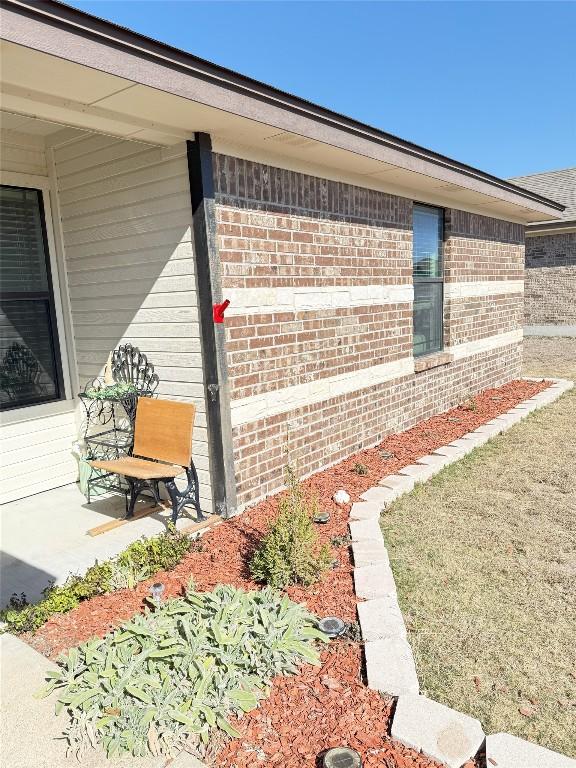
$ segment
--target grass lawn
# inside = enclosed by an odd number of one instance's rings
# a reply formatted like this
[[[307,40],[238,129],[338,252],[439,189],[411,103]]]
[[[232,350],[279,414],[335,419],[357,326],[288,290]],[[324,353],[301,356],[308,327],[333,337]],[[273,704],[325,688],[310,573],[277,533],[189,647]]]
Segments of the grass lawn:
[[[576,429],[576,391],[571,392],[451,467],[397,502],[381,519],[423,691],[433,698],[480,719],[486,732],[507,731],[576,758]],[[526,374],[576,377],[576,339],[528,340],[525,348]]]

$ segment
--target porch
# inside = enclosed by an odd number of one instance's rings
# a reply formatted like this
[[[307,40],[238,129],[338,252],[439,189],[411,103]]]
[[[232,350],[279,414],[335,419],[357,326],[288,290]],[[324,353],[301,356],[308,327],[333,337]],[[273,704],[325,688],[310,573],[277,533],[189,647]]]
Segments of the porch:
[[[164,531],[170,518],[170,509],[153,508],[151,499],[142,499],[137,503],[136,514],[153,510],[148,514],[97,535],[90,535],[89,531],[123,519],[125,514],[124,498],[117,496],[101,497],[88,504],[77,485],[73,483],[0,506],[0,530],[2,542],[0,557],[0,607],[4,606],[13,594],[25,594],[29,602],[36,602],[41,596],[42,591],[50,582],[63,583],[70,574],[82,574],[97,560],[101,562],[116,555],[137,539],[157,535]],[[194,520],[185,512],[178,520],[177,527],[181,530],[193,525]]]

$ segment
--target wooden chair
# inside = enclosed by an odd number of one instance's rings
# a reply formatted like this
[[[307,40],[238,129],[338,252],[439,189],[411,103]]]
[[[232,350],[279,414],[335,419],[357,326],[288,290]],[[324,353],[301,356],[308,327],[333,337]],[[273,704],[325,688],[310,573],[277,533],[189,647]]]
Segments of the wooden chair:
[[[132,455],[113,460],[93,460],[89,462],[92,467],[125,477],[130,487],[130,497],[127,514],[128,519],[133,516],[136,499],[144,489],[153,491],[155,499],[159,501],[158,483],[163,482],[172,503],[172,522],[175,523],[181,510],[189,504],[195,506],[197,522],[205,519],[200,509],[198,476],[192,460],[192,437],[195,412],[195,406],[189,403],[140,397],[137,404]],[[187,487],[181,491],[177,488],[174,478],[185,473],[187,478]]]

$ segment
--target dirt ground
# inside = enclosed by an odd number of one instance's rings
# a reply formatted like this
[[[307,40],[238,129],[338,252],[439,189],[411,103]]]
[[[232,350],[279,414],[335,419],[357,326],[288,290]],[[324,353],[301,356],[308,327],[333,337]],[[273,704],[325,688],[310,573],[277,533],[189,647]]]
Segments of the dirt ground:
[[[480,719],[487,732],[507,731],[576,758],[576,645],[573,640],[576,620],[576,389],[548,406],[399,501],[383,517],[382,522],[423,690],[434,698]],[[525,375],[576,377],[576,339],[526,339]]]
[[[576,380],[576,338],[570,338],[554,337],[550,338],[524,337],[524,374],[528,376],[554,376]]]

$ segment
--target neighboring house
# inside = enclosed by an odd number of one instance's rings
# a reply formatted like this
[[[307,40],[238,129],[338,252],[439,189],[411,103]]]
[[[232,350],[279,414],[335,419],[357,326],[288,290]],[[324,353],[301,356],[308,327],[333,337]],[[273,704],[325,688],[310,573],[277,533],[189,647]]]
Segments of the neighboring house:
[[[524,226],[557,218],[563,207],[538,194],[52,0],[5,0],[1,9],[2,103],[1,157],[3,218],[2,306],[7,347],[16,342],[41,365],[40,379],[1,395],[3,464],[0,499],[6,502],[75,481],[77,469],[70,448],[76,437],[76,395],[86,380],[102,372],[111,349],[128,340],[146,352],[161,377],[160,396],[193,400],[199,406],[194,448],[204,508],[229,512],[281,487],[287,454],[303,474],[316,471],[477,393],[520,375],[523,301]],[[212,304],[230,299],[224,325],[213,324]]]
[[[515,184],[564,204],[566,208],[557,222],[542,221],[529,224],[526,228],[525,289],[524,330],[525,334],[541,336],[576,336],[576,167],[509,179]]]

